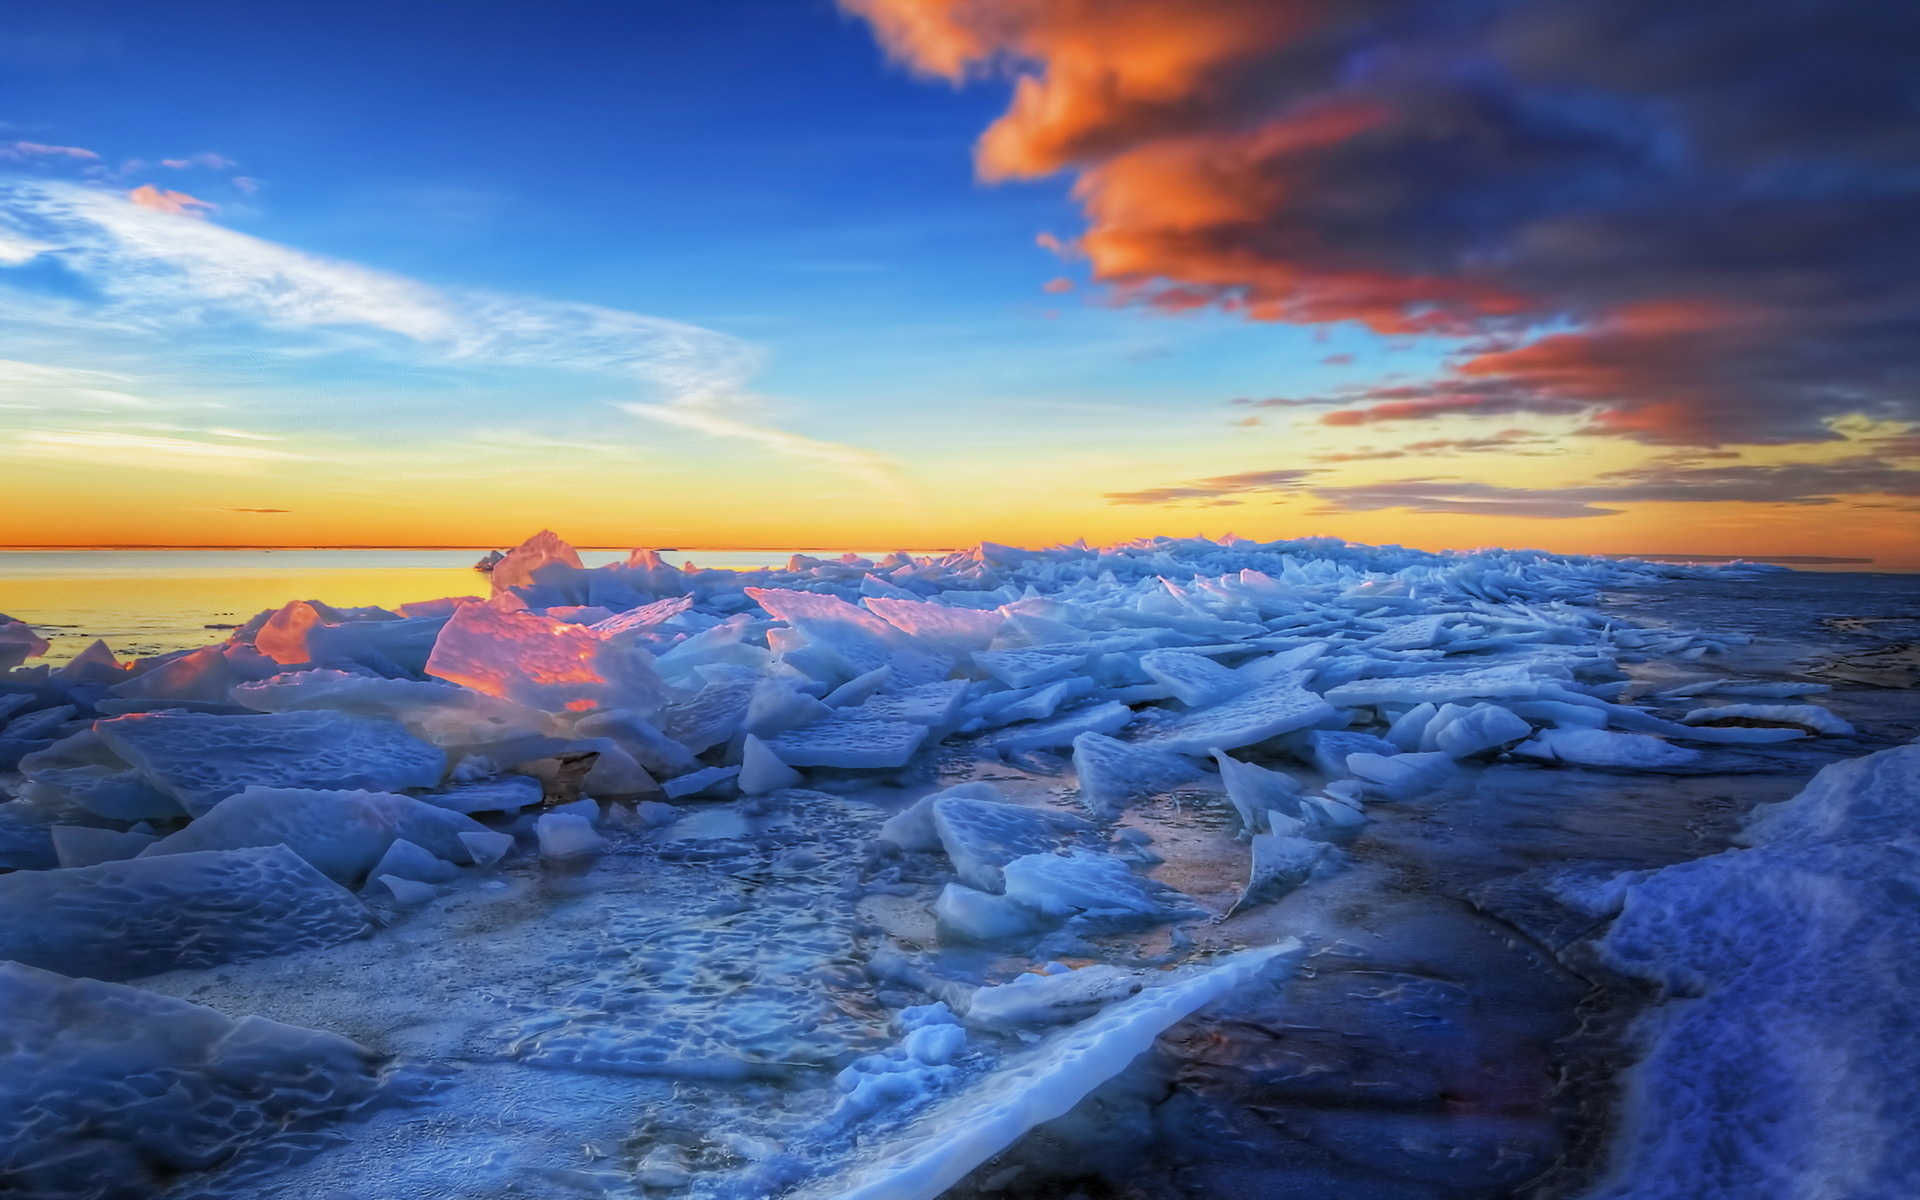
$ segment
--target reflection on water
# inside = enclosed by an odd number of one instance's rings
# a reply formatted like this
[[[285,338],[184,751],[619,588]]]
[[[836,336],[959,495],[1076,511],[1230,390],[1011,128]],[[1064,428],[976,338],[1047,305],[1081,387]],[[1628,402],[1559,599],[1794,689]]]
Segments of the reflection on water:
[[[435,597],[489,594],[488,577],[471,569],[483,549],[452,550],[118,550],[0,551],[0,613],[34,624],[51,643],[48,660],[65,661],[101,637],[120,655],[148,655],[209,644],[225,639],[227,627],[292,599],[315,599],[338,607],[389,606]],[[784,564],[794,552],[837,558],[841,551],[820,549],[747,551],[685,549],[662,553],[672,563],[741,570]],[[623,551],[581,551],[582,562],[591,567],[625,560]],[[855,551],[875,560],[887,551]]]

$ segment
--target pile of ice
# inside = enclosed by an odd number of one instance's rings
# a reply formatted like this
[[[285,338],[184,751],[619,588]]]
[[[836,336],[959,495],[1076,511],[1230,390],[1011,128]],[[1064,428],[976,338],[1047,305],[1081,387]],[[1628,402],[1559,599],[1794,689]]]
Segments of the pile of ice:
[[[390,610],[296,601],[248,620],[223,644],[123,663],[99,643],[65,665],[20,665],[48,648],[30,628],[0,620],[0,860],[0,959],[115,981],[335,945],[377,928],[382,906],[428,904],[519,850],[566,870],[606,850],[609,825],[679,829],[671,841],[720,863],[763,833],[766,804],[827,828],[833,796],[867,780],[923,786],[955,755],[1072,777],[1081,813],[1012,803],[983,784],[932,793],[867,834],[782,849],[790,919],[761,926],[727,911],[655,915],[626,934],[634,960],[658,961],[646,987],[599,977],[514,1034],[510,1053],[524,1063],[693,1078],[746,1078],[845,1063],[872,1030],[826,1024],[810,1043],[788,1033],[826,1008],[808,964],[848,960],[853,935],[843,896],[948,872],[932,911],[942,940],[1047,953],[1101,934],[1205,913],[1136,869],[1154,861],[1137,830],[1111,830],[1125,808],[1191,792],[1224,793],[1250,846],[1244,905],[1265,903],[1338,866],[1337,844],[1365,821],[1368,804],[1444,800],[1469,764],[1509,755],[1547,765],[1685,771],[1703,746],[1845,733],[1844,723],[1812,705],[1734,705],[1669,720],[1622,701],[1627,657],[1701,658],[1721,645],[1688,632],[1623,625],[1596,610],[1598,592],[1700,573],[1700,569],[1509,551],[1437,554],[1321,539],[1271,543],[1153,539],[1105,549],[981,547],[941,557],[807,559],[753,573],[674,567],[649,550],[593,570],[552,533],[541,533],[493,564],[489,596],[427,600]],[[1170,1013],[1217,985],[1140,979],[1093,969],[982,993],[945,987],[951,1021],[899,1026],[900,1045],[844,1075],[849,1111],[944,1095],[958,1038],[1046,1029],[1103,1012]],[[715,946],[761,955],[768,1003],[744,1016],[707,1003],[702,965],[669,927],[681,918]],[[912,1152],[887,1169],[919,1195],[956,1169]],[[1084,1051],[1104,1063],[1165,1021],[1116,1016],[1114,1038]],[[663,1036],[658,1006],[684,984],[683,1019]],[[1006,1129],[1004,1108],[981,1100],[981,1128]]]
[[[1811,1195],[1864,1198],[1912,1194],[1920,1173],[1920,1149],[1912,1135],[1920,1098],[1914,1035],[1920,1024],[1920,804],[1920,746],[1907,746],[1828,766],[1793,800],[1756,810],[1739,849],[1614,881],[1567,898],[1593,911],[1618,913],[1599,950],[1609,966],[1652,984],[1663,1000],[1637,1027],[1645,1056],[1624,1075],[1625,1094],[1611,1177],[1589,1200],[1724,1200]]]

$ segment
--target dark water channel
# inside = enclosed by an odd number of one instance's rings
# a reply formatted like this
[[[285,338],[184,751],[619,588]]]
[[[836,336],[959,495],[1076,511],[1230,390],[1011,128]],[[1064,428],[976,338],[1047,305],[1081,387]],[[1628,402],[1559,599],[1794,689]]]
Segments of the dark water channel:
[[[1702,701],[1644,699],[1675,685],[1722,675],[1826,683],[1834,690],[1809,698],[1850,721],[1859,733],[1756,748],[1711,748],[1694,764],[1660,773],[1592,770],[1498,760],[1452,794],[1410,804],[1372,806],[1347,875],[1249,915],[1193,931],[1202,942],[1302,934],[1315,949],[1300,976],[1243,991],[1173,1029],[1134,1068],[969,1176],[953,1196],[1226,1200],[1302,1196],[1363,1200],[1563,1199],[1581,1195],[1605,1165],[1617,1070],[1632,1060],[1625,1034],[1650,997],[1596,964],[1588,947],[1606,924],[1559,904],[1550,886],[1560,879],[1658,867],[1728,849],[1750,809],[1791,797],[1822,765],[1894,746],[1920,736],[1920,575],[1789,575],[1754,581],[1679,582],[1605,597],[1605,608],[1627,621],[1751,637],[1752,642],[1692,662],[1622,660],[1638,702],[1674,718]]]

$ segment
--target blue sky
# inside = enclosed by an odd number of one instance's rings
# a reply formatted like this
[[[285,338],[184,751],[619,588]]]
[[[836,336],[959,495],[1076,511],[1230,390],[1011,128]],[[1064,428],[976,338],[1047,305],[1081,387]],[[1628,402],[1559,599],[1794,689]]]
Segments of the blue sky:
[[[1035,244],[1043,232],[1071,241],[1089,224],[1072,169],[993,185],[976,178],[971,146],[1008,109],[1007,79],[930,80],[885,57],[870,24],[821,0],[709,0],[703,3],[116,4],[28,0],[0,39],[0,143],[21,147],[0,168],[20,186],[84,187],[117,198],[143,187],[207,202],[176,217],[254,239],[206,246],[200,262],[287,249],[311,264],[344,263],[450,297],[462,321],[517,321],[576,305],[699,329],[735,397],[671,412],[673,386],[581,363],[577,338],[549,356],[523,337],[510,351],[416,353],[414,331],[349,314],[290,318],[249,296],[125,291],[180,265],[173,248],[144,258],[119,247],[83,263],[55,248],[18,263],[1,281],[18,314],[53,296],[72,320],[0,317],[0,358],[45,370],[106,372],[147,408],[131,417],[38,392],[15,404],[32,487],[88,512],[70,536],[119,540],[248,540],[328,540],[374,521],[370,472],[436,489],[489,486],[488,521],[553,524],[580,469],[565,447],[625,453],[629,471],[594,465],[609,504],[606,534],[646,513],[661,531],[706,527],[735,543],[853,532],[852,509],[888,508],[869,537],[924,541],[1218,530],[1238,505],[1270,535],[1322,529],[1382,540],[1469,541],[1457,519],[1485,496],[1367,508],[1238,483],[1154,508],[1109,499],[1195,481],[1251,478],[1388,445],[1396,428],[1335,429],[1273,409],[1254,427],[1233,398],[1319,397],[1433,377],[1460,339],[1387,337],[1352,321],[1256,322],[1214,305],[1173,316],[1087,286],[1088,266]],[[1646,450],[1579,439],[1564,406],[1407,428],[1401,442],[1497,432],[1552,438],[1568,464],[1508,460],[1498,487],[1533,489],[1643,462]],[[103,489],[120,496],[138,471],[176,515],[113,535],[114,517],[83,502]],[[514,530],[438,516],[416,493],[400,540],[505,539]],[[1585,515],[1587,508],[1500,495],[1522,523],[1488,526],[1486,540],[1515,540],[1527,513]],[[499,482],[499,455],[516,446],[541,460],[510,488]],[[1381,480],[1380,468],[1312,467],[1331,486]],[[780,520],[750,514],[741,490],[793,500]],[[46,198],[17,192],[15,209],[45,232]],[[274,508],[275,526],[208,514]],[[38,541],[34,529],[7,528],[4,541]],[[168,240],[168,228],[148,222],[137,237]]]

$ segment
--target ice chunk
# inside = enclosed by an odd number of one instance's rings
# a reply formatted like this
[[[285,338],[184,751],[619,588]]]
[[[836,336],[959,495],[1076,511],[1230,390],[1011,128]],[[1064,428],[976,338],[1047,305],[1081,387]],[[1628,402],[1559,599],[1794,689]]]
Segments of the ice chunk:
[[[928,733],[927,727],[906,722],[871,719],[860,709],[842,710],[831,716],[767,740],[767,747],[789,766],[820,766],[850,768],[890,768],[906,765]]]
[[[1920,1024],[1912,946],[1920,942],[1920,849],[1915,846],[1920,749],[1910,747],[1828,766],[1798,797],[1764,812],[1747,833],[1756,846],[1665,867],[1625,886],[1620,914],[1598,947],[1602,961],[1619,972],[1649,982],[1667,997],[1634,1031],[1645,1055],[1621,1077],[1625,1085],[1610,1172],[1590,1194],[1598,1200],[1639,1200],[1653,1196],[1729,1200],[1779,1196],[1889,1197],[1910,1195],[1920,1174],[1920,1144],[1912,1137],[1911,1114],[1920,1108],[1920,1063],[1910,1031]]]
[[[1229,800],[1240,817],[1243,830],[1258,834],[1267,828],[1267,813],[1277,812],[1296,817],[1300,815],[1301,790],[1297,781],[1284,773],[1234,759],[1221,750],[1216,750],[1212,755],[1219,767]]]
[[[376,880],[393,877],[420,883],[449,883],[459,878],[459,869],[453,863],[445,861],[422,847],[402,838],[393,841],[369,874]],[[465,857],[471,857],[465,838],[484,831],[462,831],[459,840]]]
[[[908,807],[888,818],[880,827],[876,836],[911,852],[945,852],[934,819],[934,808],[941,800],[951,797],[962,797],[991,802],[1004,802],[1000,790],[991,783],[978,781],[961,784],[923,797]]]
[[[1477,704],[1445,724],[1435,736],[1436,748],[1457,760],[1528,738],[1534,729],[1527,721],[1504,707],[1490,704]]]
[[[894,598],[869,597],[865,602],[868,608],[894,626],[912,636],[916,642],[943,653],[954,655],[988,648],[1006,620],[1000,612],[967,609],[940,604]]]
[[[441,631],[425,670],[429,675],[545,712],[583,712],[598,708],[629,708],[646,715],[658,712],[667,701],[667,691],[644,649],[600,637],[589,629],[525,612],[503,612],[484,604],[462,605]]]
[[[49,647],[49,643],[24,622],[0,615],[0,671],[7,671],[19,666],[27,659],[44,655]]]
[[[1408,800],[1444,789],[1458,777],[1458,770],[1450,756],[1438,751],[1387,756],[1365,753],[1351,755],[1348,760],[1349,771],[1365,784],[1368,791],[1390,800]]]
[[[201,816],[223,799],[251,786],[390,790],[437,786],[447,766],[443,752],[410,735],[398,724],[323,710],[264,715],[136,714],[97,722],[95,731],[109,748],[137,768],[160,790],[174,797],[190,815]]]
[[[803,781],[803,777],[784,762],[780,756],[758,737],[750,733],[745,738],[742,750],[742,761],[737,778],[739,788],[744,795],[760,795],[786,788],[798,787]]]
[[[1137,995],[1147,982],[1144,973],[1096,963],[1087,967],[1050,974],[1026,973],[1003,985],[977,988],[970,996],[962,1019],[968,1026],[993,1032],[1039,1029],[1051,1025],[1084,1020],[1113,1003]]]
[[[1011,688],[1027,688],[1059,679],[1073,673],[1087,663],[1089,655],[1084,651],[1066,647],[1028,647],[1028,648],[975,652],[973,657],[976,664]]]
[[[1364,705],[1441,703],[1466,699],[1530,698],[1541,694],[1542,682],[1521,666],[1499,666],[1423,675],[1357,679],[1331,688],[1324,694],[1328,703],[1345,707]]]
[[[983,891],[998,892],[1002,885],[1002,868],[1017,857],[1053,851],[1069,833],[1092,829],[1084,820],[1063,813],[950,794],[936,797],[931,806],[934,829],[959,878],[968,885]]]
[[[580,858],[599,854],[605,852],[606,844],[587,819],[577,814],[550,812],[536,819],[534,827],[542,860],[558,861]]]
[[[1056,919],[1084,912],[1099,916],[1163,918],[1193,911],[1179,894],[1153,881],[1136,876],[1120,858],[1077,849],[1066,855],[1032,854],[1011,861],[1003,868],[1005,893],[1010,899],[1036,912]]]
[[[1246,678],[1204,656],[1188,651],[1158,649],[1147,652],[1140,659],[1140,665],[1147,675],[1167,688],[1175,698],[1189,705],[1202,706],[1226,700],[1246,689],[1249,682]]]
[[[186,814],[178,801],[153,787],[146,777],[113,754],[93,731],[88,730],[58,742],[44,751],[25,757],[20,764],[31,795],[56,802],[71,803],[95,815],[121,821],[178,818]]]
[[[1910,745],[1828,765],[1818,772],[1800,793],[1788,801],[1757,808],[1740,840],[1752,845],[1782,842],[1853,840],[1874,842],[1913,837],[1920,831],[1920,745]]]
[[[668,737],[684,746],[690,753],[698,754],[718,744],[729,741],[739,730],[757,683],[754,678],[730,678],[705,684],[690,700],[671,705],[664,713],[662,729]]]
[[[1233,907],[1236,911],[1282,897],[1304,883],[1332,850],[1327,843],[1272,833],[1262,833],[1253,837],[1249,883]]]
[[[211,703],[228,703],[234,686],[267,678],[281,671],[280,665],[246,645],[228,644],[209,647],[172,657],[138,670],[136,675],[109,688],[114,696],[130,700],[149,699]]]
[[[360,716],[400,722],[415,736],[438,746],[468,745],[553,733],[553,719],[547,714],[509,700],[441,682],[376,678],[335,670],[319,669],[279,674],[257,682],[238,685],[232,690],[235,701],[257,711],[274,713],[326,708]]]
[[[0,1045],[6,1046],[6,1070],[0,1073],[0,1176],[9,1195],[42,1198],[151,1196],[160,1179],[191,1185],[190,1175],[264,1149],[262,1161],[273,1162],[272,1142],[285,1139],[290,1150],[312,1141],[330,1123],[359,1114],[382,1096],[381,1061],[372,1052],[334,1034],[288,1026],[255,1016],[235,1020],[197,1004],[114,983],[70,978],[15,963],[0,963]]]
[[[477,832],[463,831],[457,835],[473,864],[483,867],[490,866],[497,862],[513,849],[516,840],[510,835],[502,832],[486,831]]]
[[[834,708],[815,697],[797,692],[786,682],[769,679],[759,681],[752,694],[741,727],[747,733],[763,739],[835,714]]]
[[[890,665],[876,668],[859,676],[836,688],[824,698],[824,702],[830,709],[864,704],[892,679],[895,669]]]
[[[396,839],[405,838],[448,860],[465,861],[466,854],[457,834],[485,829],[467,816],[402,795],[363,791],[335,791],[255,786],[228,798],[186,827],[142,852],[142,858],[245,847],[285,845],[330,878],[354,886],[364,879]]]
[[[1010,1145],[1035,1126],[1065,1114],[1102,1083],[1122,1071],[1150,1047],[1159,1034],[1188,1015],[1262,973],[1273,975],[1293,969],[1302,951],[1298,941],[1224,957],[1203,971],[1122,1001],[1040,1045],[1027,1059],[994,1073],[926,1114],[917,1124],[848,1171],[801,1190],[793,1200],[935,1200],[974,1168]]]
[[[968,683],[964,680],[947,680],[927,683],[895,692],[878,694],[867,700],[863,707],[869,717],[887,720],[904,721],[936,728],[948,726],[954,722],[967,693]]]
[[[417,799],[433,806],[464,814],[492,812],[515,812],[540,803],[544,797],[544,788],[539,780],[530,776],[514,774],[457,785],[441,791],[422,794]]]
[[[1327,702],[1287,676],[1261,684],[1235,699],[1207,708],[1199,709],[1155,729],[1139,743],[1157,750],[1203,755],[1216,748],[1229,750],[1259,742],[1279,734],[1316,725],[1337,715]]]
[[[1692,726],[1779,724],[1804,727],[1821,734],[1850,737],[1856,732],[1850,724],[1827,709],[1816,705],[1771,705],[1739,703],[1692,710],[1681,718],[1682,723]]]
[[[440,888],[433,884],[417,881],[393,874],[376,874],[375,881],[390,893],[396,903],[405,906],[416,906],[429,903],[440,896]]]
[[[119,980],[185,967],[203,967],[331,945],[359,936],[371,927],[370,915],[359,901],[284,845],[108,861],[97,866],[48,871],[18,871],[0,876],[0,957],[67,974]]]
[[[1426,728],[1437,715],[1438,708],[1433,702],[1421,702],[1392,721],[1384,738],[1403,753],[1420,751]]]
[[[1346,758],[1356,753],[1391,755],[1399,750],[1394,742],[1358,732],[1343,730],[1313,729],[1294,735],[1298,739],[1294,754],[1332,780],[1348,777]]]
[[[540,569],[554,564],[578,570],[584,566],[575,549],[549,530],[541,530],[510,551],[493,565],[490,571],[492,590],[496,595],[512,588],[527,586],[535,582],[535,575]]]
[[[1751,697],[1766,699],[1788,699],[1831,692],[1831,685],[1785,681],[1750,681],[1708,680],[1665,690],[1657,694],[1662,698],[1677,698],[1701,695],[1721,695]]]
[[[979,748],[1001,751],[1014,751],[1063,748],[1070,745],[1083,733],[1115,734],[1133,721],[1134,712],[1124,703],[1110,701],[1073,710],[1048,720],[1012,726],[977,738],[973,744]]]
[[[737,778],[741,770],[738,766],[709,767],[667,780],[662,785],[663,792],[671,798],[677,799],[702,794]]]
[[[1103,734],[1089,732],[1073,739],[1073,760],[1083,803],[1095,811],[1114,812],[1133,802],[1172,789],[1197,778],[1200,772],[1190,761],[1154,748],[1120,742]]]
[[[1656,769],[1686,765],[1699,759],[1699,752],[1675,745],[1650,735],[1615,732],[1601,729],[1558,728],[1541,731],[1537,736],[1515,748],[1514,753],[1522,756],[1560,761],[1579,766],[1637,769]]]
[[[991,943],[1033,935],[1042,928],[1043,922],[1034,911],[1007,896],[988,893],[956,883],[948,883],[935,900],[936,928],[943,940]]]
[[[125,832],[80,826],[53,825],[49,830],[60,868],[85,867],[134,857],[159,838],[149,833]]]

